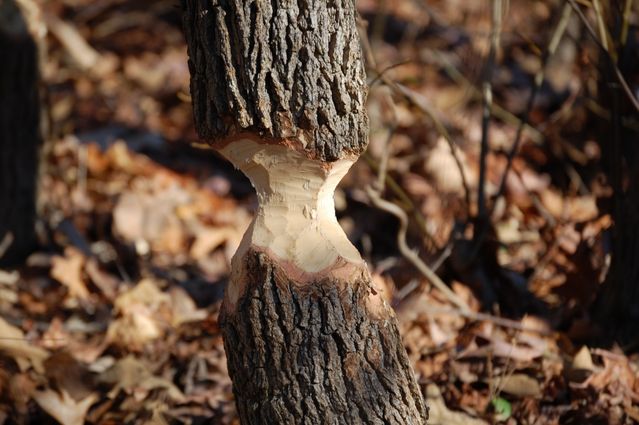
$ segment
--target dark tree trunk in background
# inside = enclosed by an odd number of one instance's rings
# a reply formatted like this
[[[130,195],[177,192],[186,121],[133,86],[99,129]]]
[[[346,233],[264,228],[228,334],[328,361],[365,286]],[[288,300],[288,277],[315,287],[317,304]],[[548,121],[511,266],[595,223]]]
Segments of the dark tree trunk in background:
[[[30,33],[25,19],[14,0],[1,0],[0,5],[0,251],[0,265],[12,264],[22,261],[34,248],[36,241],[34,227],[36,212],[36,196],[39,150],[41,140],[40,125],[40,100],[38,88],[38,57],[36,44]]]
[[[427,417],[426,408],[401,340],[393,311],[374,290],[367,268],[336,222],[332,195],[335,185],[368,144],[368,124],[365,110],[366,84],[356,24],[356,15],[353,0],[183,0],[183,22],[189,50],[193,105],[197,132],[251,178],[260,204],[254,221],[247,231],[232,263],[232,275],[220,316],[237,407],[242,424],[425,424]]]
[[[610,114],[610,119],[602,122],[600,136],[605,163],[606,174],[614,192],[612,200],[612,213],[614,224],[612,231],[612,260],[610,269],[595,305],[595,314],[604,325],[606,335],[630,346],[634,350],[638,349],[639,326],[639,249],[639,132],[623,123],[633,120],[638,122],[639,114],[620,85],[611,59],[602,54],[600,62],[601,78],[599,86],[600,102]],[[630,86],[636,96],[637,79],[639,75],[639,32],[632,24],[625,45],[617,47],[618,60],[616,65]],[[614,2],[610,5],[614,19],[611,18],[610,30],[614,37],[618,37],[622,11],[621,2]]]

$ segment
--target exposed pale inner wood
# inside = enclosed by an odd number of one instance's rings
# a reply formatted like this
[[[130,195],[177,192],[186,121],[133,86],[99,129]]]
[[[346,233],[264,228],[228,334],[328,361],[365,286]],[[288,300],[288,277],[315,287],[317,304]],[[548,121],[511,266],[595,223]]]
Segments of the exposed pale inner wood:
[[[290,264],[307,273],[317,273],[329,268],[339,261],[361,264],[363,260],[338,223],[335,215],[334,192],[337,185],[353,164],[354,159],[342,159],[329,164],[313,160],[289,147],[270,144],[262,144],[250,139],[239,139],[225,146],[221,151],[233,164],[248,176],[257,192],[259,207],[255,218],[244,236],[235,258],[241,258],[250,246],[258,247],[269,252],[279,260]]]

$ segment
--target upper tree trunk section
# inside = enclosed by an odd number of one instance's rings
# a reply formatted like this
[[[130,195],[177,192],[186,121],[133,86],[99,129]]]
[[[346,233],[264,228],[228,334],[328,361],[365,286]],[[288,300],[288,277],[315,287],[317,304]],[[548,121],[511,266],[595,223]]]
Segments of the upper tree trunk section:
[[[192,93],[196,126],[200,136],[214,143],[247,132],[273,142],[284,140],[292,141],[311,157],[326,161],[333,161],[349,154],[359,155],[366,148],[368,125],[365,109],[366,84],[358,35],[355,24],[356,14],[353,0],[182,0],[184,11],[184,26],[189,50]]]

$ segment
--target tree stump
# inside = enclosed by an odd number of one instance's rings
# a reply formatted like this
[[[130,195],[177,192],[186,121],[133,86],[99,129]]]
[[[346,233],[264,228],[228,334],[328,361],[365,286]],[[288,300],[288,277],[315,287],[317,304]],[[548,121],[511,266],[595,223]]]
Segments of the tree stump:
[[[188,45],[194,115],[198,133],[249,177],[258,194],[259,208],[232,261],[232,274],[220,314],[229,368],[241,424],[425,424],[428,413],[400,337],[394,313],[373,287],[367,267],[336,221],[333,196],[336,186],[367,145],[368,122],[364,104],[367,90],[353,0],[206,0],[183,0],[183,23]]]

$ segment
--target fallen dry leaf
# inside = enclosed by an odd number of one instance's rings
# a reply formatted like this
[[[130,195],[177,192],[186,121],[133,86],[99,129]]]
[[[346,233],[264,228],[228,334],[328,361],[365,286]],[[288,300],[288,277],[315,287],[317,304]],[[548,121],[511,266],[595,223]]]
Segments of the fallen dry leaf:
[[[539,397],[542,393],[542,389],[537,379],[522,373],[515,373],[510,375],[506,375],[501,377],[496,377],[492,379],[493,384],[502,392],[519,397]]]
[[[90,294],[83,279],[83,269],[85,262],[85,257],[80,251],[72,247],[66,247],[64,257],[60,256],[54,256],[52,260],[51,277],[55,279],[66,287],[67,287],[71,298],[77,298],[83,300],[89,300]]]
[[[91,258],[87,261],[85,269],[89,277],[95,286],[100,289],[107,299],[113,301],[116,297],[119,280],[102,270],[96,260]]]
[[[54,418],[62,425],[83,425],[88,411],[91,406],[98,398],[96,394],[91,394],[85,398],[79,401],[74,400],[70,395],[63,390],[59,393],[50,389],[42,391],[36,391],[34,394],[34,400],[50,415]]]
[[[62,390],[76,401],[84,400],[92,394],[92,376],[87,369],[72,356],[69,352],[63,351],[56,351],[45,362],[45,372],[50,381],[52,387]]]
[[[571,382],[584,382],[595,370],[595,368],[589,348],[587,346],[583,346],[574,357],[571,364],[567,368],[566,375]]]
[[[594,371],[595,368],[589,348],[587,346],[583,346],[578,352],[573,359],[572,366],[574,369],[578,369],[590,371]]]
[[[161,336],[167,324],[166,312],[170,313],[171,297],[163,292],[149,279],[144,279],[131,289],[120,294],[114,303],[115,311],[120,317],[111,323],[107,332],[107,337],[109,341],[126,346],[130,344],[139,347],[148,341],[155,339]],[[164,305],[166,311],[162,310]]]
[[[26,339],[23,332],[18,328],[11,325],[0,317],[0,351],[5,352],[17,362],[21,371],[26,371],[31,366],[39,373],[43,373],[44,370],[43,363],[49,355],[47,351],[31,344]]]
[[[205,319],[208,315],[207,311],[203,309],[198,309],[194,301],[184,289],[177,287],[171,289],[170,294],[172,305],[172,324],[177,327],[185,323],[201,321]]]
[[[154,251],[162,251],[175,254],[183,252],[186,242],[186,231],[182,223],[176,214],[177,207],[191,201],[191,195],[176,183],[162,189],[147,192],[146,186],[152,186],[152,181],[146,178],[138,178],[140,188],[134,191],[127,191],[121,195],[113,212],[114,228],[117,234],[129,242],[138,243],[144,242],[149,243]]]
[[[196,238],[190,250],[190,256],[197,260],[201,259],[231,238],[235,238],[238,231],[230,227],[203,227],[196,232]]]
[[[448,409],[438,387],[433,384],[429,384],[426,389],[426,397],[430,411],[429,412],[429,425],[488,425],[488,423],[480,419],[474,418],[465,413],[452,411]]]
[[[424,163],[424,168],[427,174],[429,174],[433,180],[436,187],[441,191],[445,193],[451,193],[461,195],[464,193],[462,175],[448,144],[444,138],[440,136],[434,148],[429,151]],[[472,180],[471,173],[467,164],[466,155],[458,148],[456,154],[461,162],[464,175],[467,181]]]
[[[146,364],[130,355],[118,361],[118,362],[99,376],[98,380],[103,383],[114,385],[114,387],[110,392],[110,397],[115,397],[121,389],[130,393],[136,393],[139,398],[145,398],[149,391],[156,389],[165,389],[170,397],[176,401],[180,401],[184,399],[184,395],[171,381],[155,375],[151,372]]]

